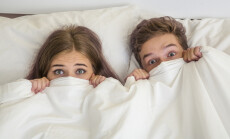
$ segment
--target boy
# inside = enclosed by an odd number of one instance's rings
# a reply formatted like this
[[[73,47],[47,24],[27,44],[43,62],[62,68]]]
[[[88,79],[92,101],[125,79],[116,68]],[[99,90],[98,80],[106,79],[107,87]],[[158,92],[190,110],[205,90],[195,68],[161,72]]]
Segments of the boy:
[[[181,23],[170,17],[162,17],[158,18],[152,18],[148,20],[144,20],[140,23],[137,26],[134,30],[131,35],[130,41],[130,45],[131,49],[135,56],[135,57],[141,68],[142,69],[136,69],[131,73],[127,76],[134,76],[136,80],[149,78],[149,72],[154,68],[158,66],[162,62],[182,58],[187,62],[200,60],[198,59],[202,57],[202,53],[200,51],[200,47],[188,48],[186,35],[185,34],[185,29]]]

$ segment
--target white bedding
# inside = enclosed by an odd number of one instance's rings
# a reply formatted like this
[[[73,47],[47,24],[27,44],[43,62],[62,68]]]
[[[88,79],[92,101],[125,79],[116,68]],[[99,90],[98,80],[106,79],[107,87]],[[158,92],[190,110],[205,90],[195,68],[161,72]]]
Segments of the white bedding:
[[[149,80],[142,80],[135,82],[133,77],[129,78],[126,85],[129,89],[129,93],[120,93],[117,91],[105,91],[101,92],[96,90],[92,93],[92,97],[88,101],[90,104],[90,113],[92,122],[92,137],[99,139],[103,138],[116,139],[194,139],[229,139],[230,135],[230,121],[229,117],[230,113],[230,88],[229,84],[230,80],[230,56],[222,52],[216,50],[210,47],[202,47],[203,57],[197,62],[191,62],[187,64],[181,59],[165,62],[150,72],[151,76]]]
[[[6,94],[5,96],[1,96],[1,102],[5,102],[0,105],[0,138],[5,139],[21,139],[44,138],[48,139],[53,138],[87,138],[89,134],[87,128],[87,123],[84,123],[84,118],[87,118],[83,114],[82,104],[85,96],[89,93],[92,88],[89,84],[87,80],[83,80],[69,77],[64,79],[60,78],[55,80],[51,82],[51,87],[47,88],[44,93],[40,93],[36,95],[30,91],[31,89],[31,84],[29,87],[30,82],[26,80],[11,83],[8,88],[4,85],[0,87],[5,89],[0,94]],[[14,90],[11,86],[15,86]],[[19,95],[15,94],[17,93],[22,93]]]
[[[107,79],[94,89],[89,85],[88,81],[71,77],[61,78],[51,81],[51,85],[41,93],[34,95],[29,91],[30,87],[28,80],[23,80],[15,83],[2,85],[0,95],[0,138],[20,139],[43,138],[49,138],[61,139],[66,138],[70,139],[74,138],[113,139],[198,139],[228,139],[230,136],[230,122],[229,118],[230,112],[230,96],[229,92],[230,88],[229,84],[230,80],[230,56],[222,52],[210,47],[202,47],[203,57],[197,62],[191,62],[187,64],[181,59],[165,62],[150,72],[151,76],[149,80],[145,80],[135,81],[133,77],[128,78],[125,87],[119,82],[111,78]],[[20,95],[16,98],[17,90]],[[10,87],[14,85],[14,88]]]

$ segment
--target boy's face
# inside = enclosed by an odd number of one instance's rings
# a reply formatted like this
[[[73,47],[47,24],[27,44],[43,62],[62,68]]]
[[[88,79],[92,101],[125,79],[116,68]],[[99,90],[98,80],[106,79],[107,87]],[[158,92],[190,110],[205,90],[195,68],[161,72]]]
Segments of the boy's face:
[[[176,37],[172,34],[164,34],[152,38],[144,43],[141,50],[139,54],[143,68],[148,72],[149,72],[154,68],[158,66],[161,62],[166,61],[182,58],[183,53],[183,49],[181,45],[179,43]]]

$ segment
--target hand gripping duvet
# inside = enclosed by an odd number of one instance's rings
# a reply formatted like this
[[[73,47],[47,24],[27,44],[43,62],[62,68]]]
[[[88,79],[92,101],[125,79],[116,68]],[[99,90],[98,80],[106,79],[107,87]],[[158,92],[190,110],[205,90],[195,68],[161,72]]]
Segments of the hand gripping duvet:
[[[170,61],[164,62],[150,72],[151,77],[147,80],[143,80],[135,81],[134,77],[127,78],[126,85],[128,92],[121,93],[114,88],[113,90],[100,91],[96,89],[94,91],[88,99],[89,105],[89,112],[91,116],[91,137],[98,139],[229,139],[230,135],[230,56],[224,53],[210,47],[203,47],[202,49],[203,57],[198,61],[187,63],[184,62],[182,58]],[[105,88],[102,83],[100,87]]]

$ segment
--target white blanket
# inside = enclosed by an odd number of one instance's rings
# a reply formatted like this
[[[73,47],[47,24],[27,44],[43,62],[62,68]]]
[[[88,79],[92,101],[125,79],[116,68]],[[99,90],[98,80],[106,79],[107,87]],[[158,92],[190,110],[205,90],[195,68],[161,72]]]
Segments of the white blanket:
[[[209,47],[202,47],[203,56],[199,61],[186,64],[182,59],[164,62],[150,72],[151,76],[149,80],[143,80],[135,81],[133,77],[128,78],[125,87],[121,85],[118,81],[111,78],[107,79],[94,89],[84,80],[72,78],[62,78],[51,81],[51,86],[46,89],[40,94],[34,95],[27,89],[27,93],[21,93],[20,92],[31,86],[17,88],[17,86],[11,89],[10,85],[1,86],[0,99],[1,104],[0,107],[0,138],[23,139],[40,138],[66,138],[70,139],[74,138],[113,139],[229,139],[230,137],[230,73],[230,56],[224,53]],[[21,94],[20,97],[11,97],[16,94],[14,90]],[[26,81],[20,81],[25,84]],[[23,95],[28,98],[22,98]]]
[[[87,121],[84,119],[88,117],[84,115],[84,110],[82,106],[85,98],[92,88],[88,81],[70,77],[65,78],[59,78],[51,81],[50,87],[46,88],[44,92],[34,95],[31,91],[31,84],[28,80],[24,80],[1,86],[2,91],[6,91],[1,93],[1,102],[5,102],[0,105],[0,139],[38,139],[42,138],[51,139],[72,139],[77,138],[81,139],[88,138],[89,134],[88,130]]]

